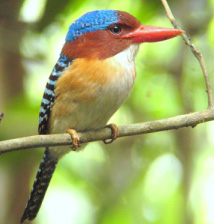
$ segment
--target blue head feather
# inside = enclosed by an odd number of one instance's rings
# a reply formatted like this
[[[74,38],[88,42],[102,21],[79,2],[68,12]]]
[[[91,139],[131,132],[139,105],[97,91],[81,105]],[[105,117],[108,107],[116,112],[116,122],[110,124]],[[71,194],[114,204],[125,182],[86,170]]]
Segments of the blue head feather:
[[[85,14],[78,19],[70,25],[66,38],[66,42],[72,41],[76,39],[83,34],[89,32],[91,32],[99,30],[103,30],[107,28],[110,25],[114,23],[117,23],[118,19],[118,15],[116,10],[98,10],[96,11],[92,11]]]

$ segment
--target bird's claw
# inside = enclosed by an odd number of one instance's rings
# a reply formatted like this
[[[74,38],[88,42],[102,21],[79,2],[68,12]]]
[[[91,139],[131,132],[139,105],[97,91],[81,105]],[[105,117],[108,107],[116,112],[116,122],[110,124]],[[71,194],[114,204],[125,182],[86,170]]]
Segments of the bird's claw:
[[[66,132],[69,134],[70,134],[72,141],[73,147],[72,145],[72,150],[75,151],[76,151],[77,148],[80,147],[79,142],[80,144],[80,139],[76,131],[77,130],[72,129],[68,129]]]
[[[117,125],[115,124],[110,124],[105,127],[109,127],[110,128],[112,132],[111,139],[110,141],[106,141],[108,140],[106,139],[102,141],[106,144],[109,144],[113,142],[115,140],[116,140],[119,135],[119,129]]]

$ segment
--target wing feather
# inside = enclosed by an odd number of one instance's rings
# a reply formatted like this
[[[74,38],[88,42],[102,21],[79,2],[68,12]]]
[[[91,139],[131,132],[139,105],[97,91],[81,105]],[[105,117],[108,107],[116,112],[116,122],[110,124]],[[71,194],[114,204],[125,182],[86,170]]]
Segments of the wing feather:
[[[41,104],[39,115],[39,126],[38,130],[39,134],[47,134],[48,132],[48,123],[51,111],[52,106],[55,100],[55,84],[58,79],[63,73],[71,64],[73,60],[65,56],[61,55],[54,68],[52,72],[46,85]]]

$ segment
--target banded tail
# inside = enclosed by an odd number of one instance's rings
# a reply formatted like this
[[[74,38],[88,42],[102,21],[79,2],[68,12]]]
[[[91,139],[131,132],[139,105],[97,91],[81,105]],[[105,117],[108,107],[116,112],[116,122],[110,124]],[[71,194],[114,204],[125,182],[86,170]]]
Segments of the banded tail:
[[[52,157],[49,152],[48,148],[46,148],[45,152],[35,179],[31,193],[26,207],[23,215],[21,219],[21,223],[22,223],[26,220],[30,220],[29,221],[33,220],[36,216],[39,210],[41,205],[47,189],[53,174],[55,170],[56,165],[58,161],[57,159]]]

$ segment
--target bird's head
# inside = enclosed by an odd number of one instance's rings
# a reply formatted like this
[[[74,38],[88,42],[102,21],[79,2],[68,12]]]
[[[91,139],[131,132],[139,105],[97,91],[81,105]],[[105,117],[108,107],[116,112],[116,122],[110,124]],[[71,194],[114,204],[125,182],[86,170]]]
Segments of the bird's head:
[[[87,58],[94,59],[92,58],[102,59],[109,58],[126,49],[133,44],[137,44],[145,42],[155,42],[164,40],[172,38],[179,35],[184,32],[177,29],[167,28],[148,26],[143,25],[133,16],[126,12],[115,10],[98,10],[96,11],[88,12],[82,16],[70,25],[66,38],[66,42],[62,50],[62,54],[72,59],[79,58]]]

